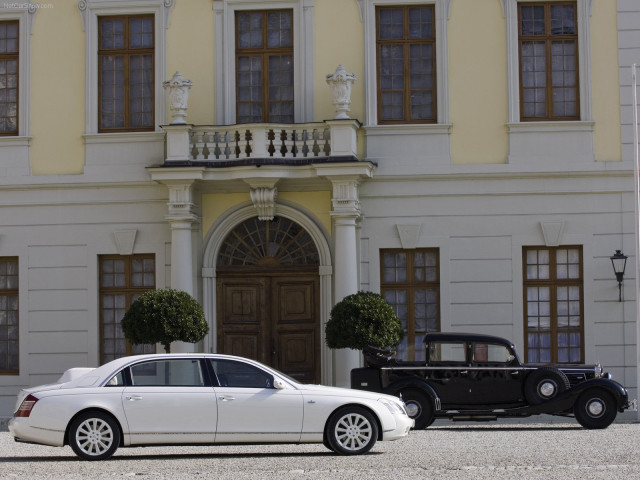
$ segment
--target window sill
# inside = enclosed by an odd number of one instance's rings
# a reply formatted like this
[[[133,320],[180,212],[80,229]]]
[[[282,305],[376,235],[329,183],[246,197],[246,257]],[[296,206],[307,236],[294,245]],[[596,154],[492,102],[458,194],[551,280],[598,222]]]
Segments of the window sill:
[[[509,133],[560,133],[583,132],[593,132],[594,122],[590,121],[543,121],[539,122],[527,122],[507,123],[506,125]]]
[[[449,135],[451,132],[452,124],[396,124],[394,125],[381,125],[367,126],[363,127],[367,136],[398,135],[408,136],[406,135]]]
[[[30,145],[30,141],[32,137],[28,136],[0,136],[0,147],[27,147]]]
[[[164,131],[150,131],[148,132],[129,132],[107,133],[96,133],[83,135],[85,145],[96,144],[119,143],[155,142],[160,141],[164,138]]]

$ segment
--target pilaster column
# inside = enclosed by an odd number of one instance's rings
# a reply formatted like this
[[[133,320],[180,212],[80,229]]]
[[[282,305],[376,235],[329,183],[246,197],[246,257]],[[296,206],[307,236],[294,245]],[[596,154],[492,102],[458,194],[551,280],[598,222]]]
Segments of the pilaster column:
[[[193,277],[193,261],[192,232],[194,224],[198,222],[198,217],[194,212],[194,204],[192,200],[192,180],[182,180],[173,182],[166,182],[169,192],[170,199],[168,204],[169,212],[165,218],[169,222],[171,229],[171,288],[184,291],[193,296],[194,292]],[[179,342],[172,344],[172,352],[181,353],[195,352],[194,344]]]
[[[336,178],[331,178],[333,186],[332,210],[331,215],[334,221],[335,254],[334,277],[334,303],[338,302],[345,297],[358,291],[358,268],[356,223],[360,215],[360,210],[358,196],[358,175]],[[334,351],[335,379],[336,385],[340,387],[350,387],[350,373],[352,369],[360,367],[360,352],[352,349],[339,349]]]

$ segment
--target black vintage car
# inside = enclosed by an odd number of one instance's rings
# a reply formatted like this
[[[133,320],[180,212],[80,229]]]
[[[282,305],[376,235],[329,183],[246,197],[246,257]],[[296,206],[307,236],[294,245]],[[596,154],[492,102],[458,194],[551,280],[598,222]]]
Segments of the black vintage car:
[[[631,407],[626,389],[603,371],[601,366],[573,365],[523,364],[519,361],[513,343],[502,338],[477,334],[445,333],[433,333],[425,335],[426,361],[418,362],[396,361],[392,351],[369,347],[363,351],[367,367],[351,370],[351,388],[381,392],[401,396],[406,404],[410,416],[415,419],[415,429],[427,428],[436,418],[449,418],[453,420],[495,420],[500,417],[524,417],[537,414],[546,414],[573,417],[584,427],[590,429],[606,428],[613,422],[617,414]]]

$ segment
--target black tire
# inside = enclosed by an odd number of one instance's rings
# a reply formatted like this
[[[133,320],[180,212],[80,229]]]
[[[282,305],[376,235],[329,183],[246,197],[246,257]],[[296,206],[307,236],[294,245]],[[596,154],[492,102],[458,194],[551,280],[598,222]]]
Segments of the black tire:
[[[603,429],[608,427],[615,420],[617,413],[615,398],[608,392],[602,389],[591,389],[581,394],[574,406],[574,412],[576,419],[580,425],[587,429]]]
[[[433,404],[429,397],[421,391],[414,389],[406,389],[400,391],[401,396],[406,406],[409,417],[415,420],[414,430],[421,430],[426,428],[432,424],[434,420],[434,411]]]
[[[537,370],[529,374],[525,381],[524,391],[525,397],[530,405],[537,405],[554,398],[560,393],[570,388],[570,382],[564,373],[557,369],[549,367],[542,367]]]
[[[363,454],[369,451],[376,443],[378,436],[378,425],[376,420],[372,414],[367,410],[361,407],[355,406],[349,406],[338,409],[331,417],[328,422],[326,432],[326,440],[331,450],[340,455],[354,455]]]
[[[70,425],[68,436],[68,442],[76,455],[85,460],[101,460],[106,459],[112,456],[119,446],[120,442],[120,432],[118,424],[112,416],[102,412],[95,411],[84,413],[75,418]]]

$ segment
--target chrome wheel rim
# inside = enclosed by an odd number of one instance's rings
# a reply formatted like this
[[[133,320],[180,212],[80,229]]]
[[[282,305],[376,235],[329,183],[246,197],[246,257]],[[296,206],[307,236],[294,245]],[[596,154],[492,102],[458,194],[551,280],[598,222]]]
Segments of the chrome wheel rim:
[[[543,398],[550,398],[554,396],[556,392],[557,388],[556,384],[550,380],[546,380],[541,382],[539,386],[538,390],[540,394]]]
[[[340,418],[335,427],[335,437],[340,446],[345,449],[351,451],[357,451],[362,449],[367,446],[372,439],[372,435],[373,429],[371,424],[367,418],[362,415],[354,413],[350,413]]]
[[[92,418],[86,420],[79,425],[76,431],[75,436],[76,444],[83,453],[89,456],[98,456],[103,454],[108,451],[113,444],[114,440],[114,433],[110,425],[102,419],[98,418]]]
[[[599,398],[595,398],[590,400],[587,404],[586,408],[587,412],[590,416],[594,418],[598,418],[602,416],[606,411],[606,407],[603,401]]]
[[[414,401],[410,401],[405,403],[405,405],[407,413],[410,418],[416,418],[420,415],[421,409],[421,407],[419,403]]]

